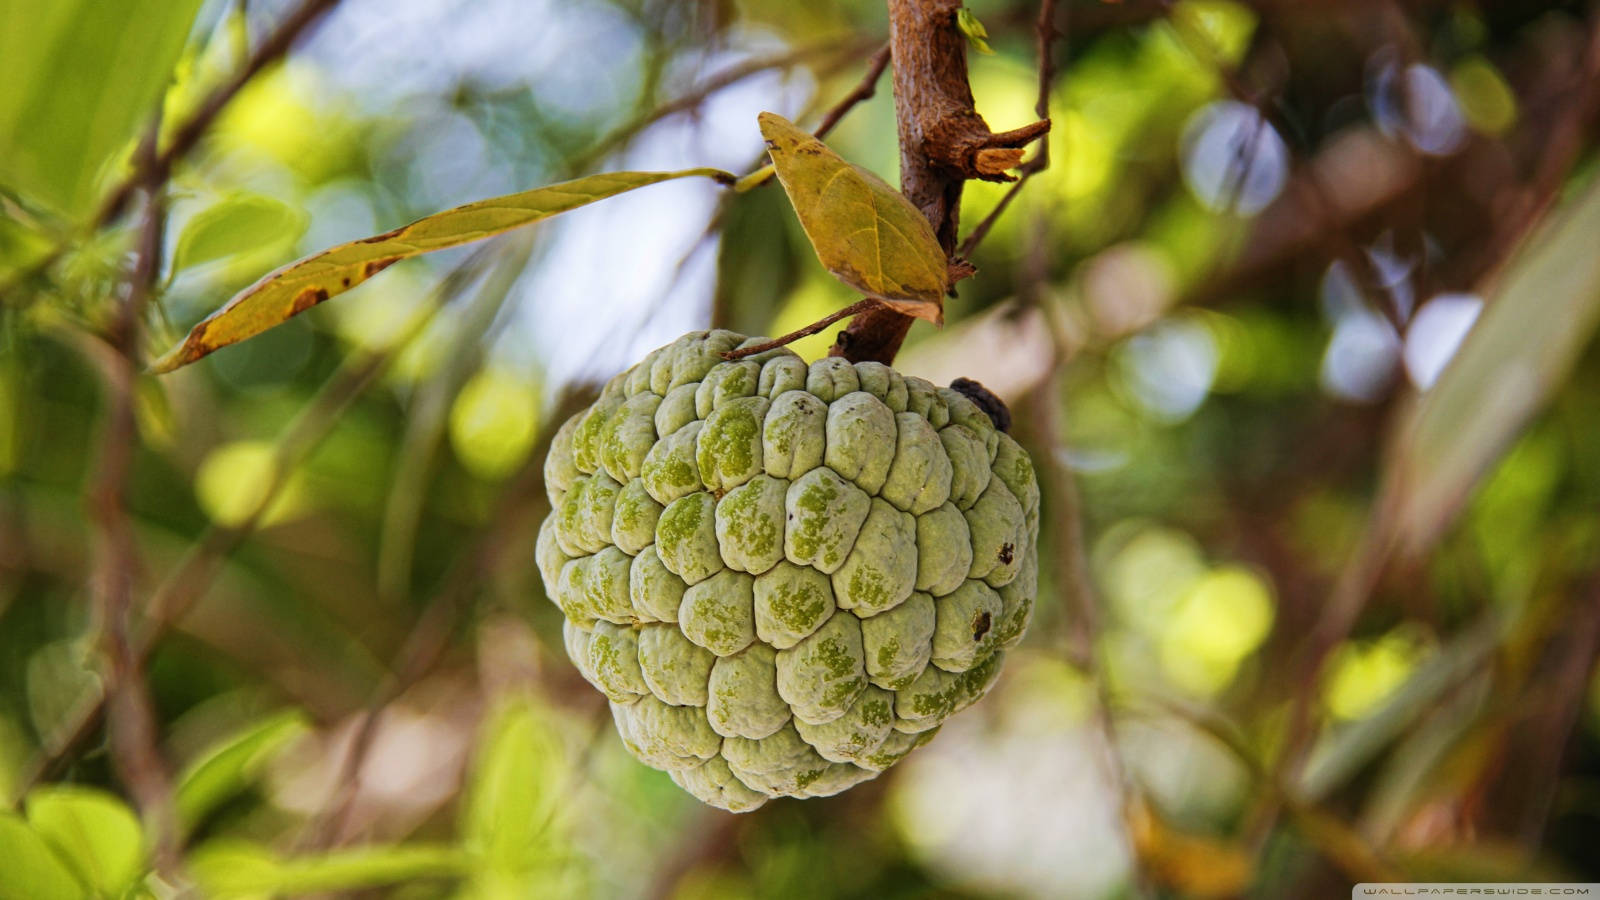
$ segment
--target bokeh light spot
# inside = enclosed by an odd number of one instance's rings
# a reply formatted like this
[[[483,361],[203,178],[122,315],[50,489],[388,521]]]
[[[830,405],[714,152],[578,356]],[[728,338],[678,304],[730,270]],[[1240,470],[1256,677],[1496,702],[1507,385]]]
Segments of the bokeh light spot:
[[[232,527],[245,523],[266,498],[275,477],[278,465],[274,445],[268,442],[247,440],[224,444],[211,451],[200,464],[194,482],[197,499],[203,511],[217,524]],[[259,523],[263,526],[280,523],[295,516],[305,508],[305,497],[296,480],[292,475],[260,516]]]
[[[504,371],[491,368],[478,372],[463,386],[451,408],[449,426],[452,445],[458,458],[471,473],[487,480],[496,480],[510,474],[527,456],[537,435],[539,397],[535,386]]]
[[[1514,93],[1497,68],[1482,56],[1472,56],[1461,61],[1452,68],[1450,75],[1450,85],[1468,124],[1479,132],[1493,136],[1501,135],[1515,123],[1517,116],[1517,105]]]
[[[1247,217],[1258,213],[1276,199],[1286,183],[1288,171],[1288,150],[1278,132],[1250,105],[1230,100],[1214,102],[1196,113],[1185,128],[1182,140],[1182,174],[1192,193],[1207,208],[1217,212],[1234,212]]]
[[[1478,296],[1466,294],[1441,294],[1423,305],[1408,327],[1403,354],[1406,370],[1413,384],[1424,390],[1432,386],[1456,352],[1477,319],[1483,305]]]
[[[1420,637],[1408,629],[1400,628],[1372,641],[1347,643],[1336,650],[1329,664],[1329,674],[1325,690],[1325,702],[1330,713],[1339,719],[1352,720],[1361,718],[1373,712],[1405,682],[1426,652]]]

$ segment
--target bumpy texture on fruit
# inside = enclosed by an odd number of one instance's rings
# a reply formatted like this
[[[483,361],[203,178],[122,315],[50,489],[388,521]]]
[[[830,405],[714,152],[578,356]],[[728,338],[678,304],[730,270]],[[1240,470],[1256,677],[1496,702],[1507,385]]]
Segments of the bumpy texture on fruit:
[[[994,683],[1005,651],[1021,640],[1032,614],[1037,582],[1038,487],[1028,455],[964,393],[900,374],[885,365],[827,358],[808,365],[785,348],[729,362],[720,354],[759,341],[723,330],[686,334],[612,380],[595,403],[562,425],[544,466],[552,511],[540,530],[536,556],[547,591],[565,615],[566,650],[583,676],[608,697],[619,734],[629,751],[708,804],[735,811],[753,810],[772,796],[826,796],[874,777],[933,736],[945,719],[975,702]]]

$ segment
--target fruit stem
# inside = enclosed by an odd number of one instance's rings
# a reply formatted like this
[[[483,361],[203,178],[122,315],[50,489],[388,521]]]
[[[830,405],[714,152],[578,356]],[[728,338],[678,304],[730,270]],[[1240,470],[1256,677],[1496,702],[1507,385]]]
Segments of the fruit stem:
[[[723,359],[731,361],[782,347],[802,338],[813,335],[839,320],[885,306],[880,301],[870,298],[864,298],[856,303],[846,307],[792,332],[756,345],[727,351],[722,354]]]

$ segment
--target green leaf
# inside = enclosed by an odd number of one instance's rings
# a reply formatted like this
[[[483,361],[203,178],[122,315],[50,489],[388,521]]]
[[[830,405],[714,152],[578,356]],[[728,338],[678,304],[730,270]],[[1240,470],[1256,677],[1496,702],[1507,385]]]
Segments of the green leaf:
[[[180,235],[174,253],[174,270],[180,270],[211,261],[251,251],[291,244],[300,237],[307,225],[307,219],[301,211],[273,198],[256,194],[235,194],[221,200],[191,218]]]
[[[101,689],[100,675],[95,671],[84,639],[75,637],[52,642],[41,646],[30,655],[26,665],[26,697],[30,715],[36,731],[53,740],[62,726],[72,721],[78,708],[98,695]]]
[[[152,115],[184,43],[201,0],[0,0],[0,121],[0,182],[72,219],[82,220],[94,210],[100,180],[107,166]]]
[[[120,896],[142,873],[144,868],[144,836],[138,819],[122,800],[103,791],[75,786],[57,785],[41,787],[28,795],[26,803],[27,819],[35,831],[95,894],[112,897]]]
[[[308,719],[301,710],[289,710],[271,715],[249,726],[212,747],[181,774],[176,782],[176,806],[181,830],[187,834],[202,822],[206,816],[228,799],[243,790],[257,778],[266,764],[280,751],[308,731]]]
[[[548,827],[560,789],[568,774],[561,737],[528,700],[508,701],[485,725],[469,789],[464,828],[466,845],[480,860],[476,874],[486,881],[512,885],[523,882],[547,855]]]
[[[1485,310],[1445,371],[1402,421],[1389,470],[1386,500],[1397,537],[1408,552],[1420,552],[1434,541],[1468,497],[1474,485],[1567,378],[1600,319],[1600,253],[1595,253],[1595,235],[1600,233],[1600,179],[1595,179],[1558,209],[1526,240],[1485,299]]]
[[[0,812],[0,877],[0,900],[71,900],[85,896],[85,891],[45,842],[21,817],[6,811]]]
[[[942,323],[942,305],[949,278],[946,256],[926,218],[905,196],[868,171],[843,160],[819,140],[779,116],[765,111],[758,119],[779,178],[822,265],[843,283],[904,313],[938,324]]]
[[[460,877],[470,869],[465,855],[454,847],[426,844],[378,845],[341,850],[318,856],[284,859],[262,845],[232,840],[208,843],[193,852],[187,862],[187,870],[206,896],[217,898],[248,896],[295,896],[311,892],[351,891],[424,879]]]
[[[708,177],[727,185],[736,181],[733,175],[716,169],[700,168],[669,172],[625,172],[594,175],[520,193],[479,201],[429,216],[383,234],[336,246],[269,273],[195,326],[181,343],[150,365],[153,373],[169,372],[227,346],[260,333],[363,282],[390,265],[407,258],[480,240],[631,190],[664,181],[687,177]]]
[[[957,11],[957,25],[959,29],[968,39],[975,49],[986,55],[991,55],[995,52],[987,42],[988,34],[987,30],[970,9],[963,7]]]

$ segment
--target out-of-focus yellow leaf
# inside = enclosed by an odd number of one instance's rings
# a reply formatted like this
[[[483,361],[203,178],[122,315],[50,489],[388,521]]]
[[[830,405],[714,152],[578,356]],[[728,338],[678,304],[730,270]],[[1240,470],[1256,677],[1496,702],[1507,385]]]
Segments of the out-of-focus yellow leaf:
[[[1374,711],[1406,682],[1424,656],[1426,648],[1416,630],[1402,625],[1379,639],[1366,642],[1347,642],[1334,650],[1328,665],[1329,673],[1324,682],[1324,699],[1329,711],[1340,720],[1359,719]]]
[[[1485,310],[1438,381],[1403,418],[1389,466],[1386,505],[1398,541],[1406,552],[1419,553],[1429,546],[1454,517],[1476,483],[1566,378],[1600,320],[1600,253],[1595,253],[1595,235],[1600,234],[1600,179],[1594,180],[1561,206],[1524,243],[1488,295]]]
[[[1171,828],[1143,801],[1135,801],[1128,810],[1130,835],[1143,868],[1153,879],[1185,896],[1203,898],[1231,896],[1238,894],[1249,886],[1254,876],[1253,857],[1241,847],[1215,839],[1181,833]]]
[[[432,251],[454,247],[499,234],[614,195],[667,180],[700,176],[731,185],[735,179],[731,174],[710,167],[668,172],[623,172],[594,175],[520,193],[478,201],[426,217],[383,234],[339,245],[269,273],[195,326],[181,343],[150,365],[153,373],[169,372],[227,346],[260,333],[363,282],[398,261]]]
[[[763,112],[758,118],[779,178],[822,264],[845,284],[908,315],[941,325],[943,298],[948,285],[948,268],[945,254],[925,217],[905,196],[868,171],[845,161],[813,136],[773,113]]]

